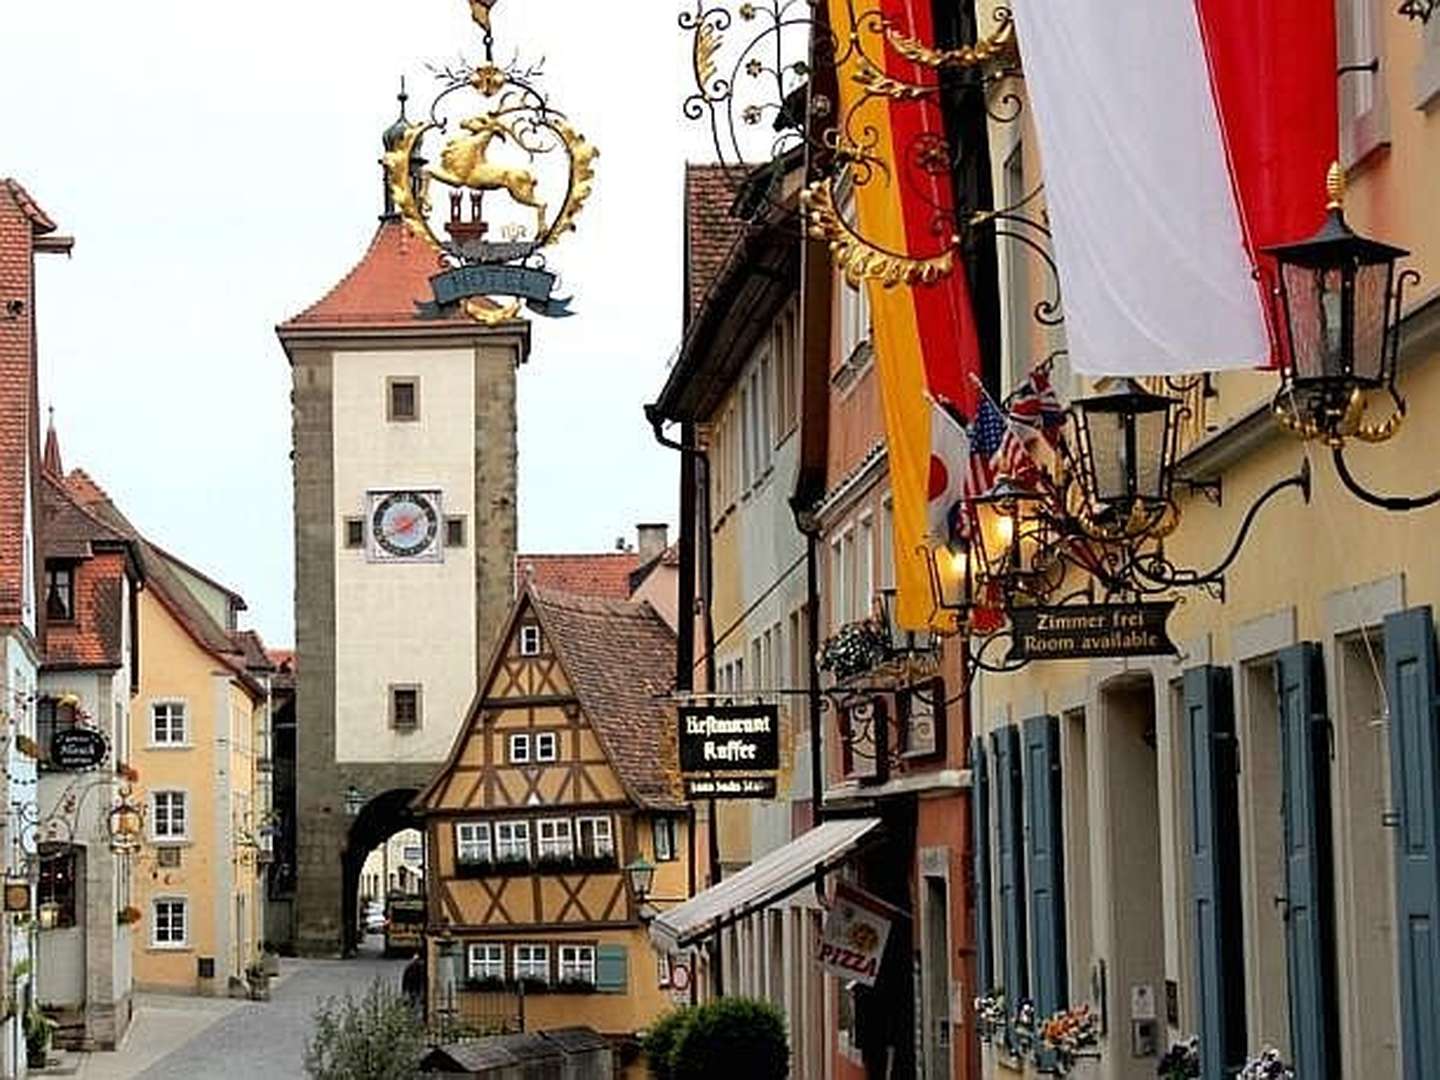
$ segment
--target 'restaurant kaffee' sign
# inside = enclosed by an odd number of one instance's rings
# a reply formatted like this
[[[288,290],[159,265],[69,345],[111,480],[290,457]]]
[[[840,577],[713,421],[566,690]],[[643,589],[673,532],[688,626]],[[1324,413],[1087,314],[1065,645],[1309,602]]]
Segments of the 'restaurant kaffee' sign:
[[[891,927],[888,905],[854,887],[839,883],[823,926],[819,960],[825,970],[846,980],[858,982],[866,986],[873,986],[877,979]]]
[[[679,708],[679,752],[681,772],[686,775],[725,772],[762,773],[779,769],[779,734],[778,709],[773,705],[686,705]]]

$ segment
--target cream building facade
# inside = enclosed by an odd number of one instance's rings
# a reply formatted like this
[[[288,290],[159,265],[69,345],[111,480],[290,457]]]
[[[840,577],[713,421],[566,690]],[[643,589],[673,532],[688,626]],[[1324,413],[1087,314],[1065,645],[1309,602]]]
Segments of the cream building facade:
[[[1276,375],[1221,375],[1186,396],[1192,416],[1179,462],[1179,475],[1222,485],[1219,505],[1198,494],[1182,497],[1183,517],[1165,552],[1177,565],[1203,569],[1219,564],[1256,497],[1308,464],[1313,489],[1308,504],[1293,490],[1267,505],[1225,580],[1224,597],[1190,590],[1169,623],[1179,656],[1132,661],[1050,661],[976,679],[974,776],[983,825],[976,835],[982,990],[1035,1000],[1039,1012],[1088,1003],[1102,1019],[1097,1058],[1076,1073],[1111,1080],[1152,1077],[1166,1047],[1197,1034],[1205,1048],[1207,1078],[1272,1045],[1305,1077],[1417,1080],[1440,1069],[1440,1038],[1432,991],[1440,966],[1432,935],[1440,877],[1435,829],[1440,813],[1434,612],[1440,602],[1433,538],[1440,510],[1387,511],[1361,503],[1338,479],[1328,447],[1292,440],[1270,415]],[[1440,30],[1400,20],[1390,4],[1340,0],[1342,63],[1379,56],[1379,70],[1352,73],[1341,85],[1342,148],[1351,186],[1345,213],[1355,231],[1414,250],[1405,263],[1423,275],[1403,310],[1399,388],[1409,403],[1409,420],[1391,443],[1346,449],[1348,463],[1370,490],[1406,496],[1436,488],[1440,398],[1440,227],[1432,183],[1440,157]],[[985,1077],[1039,1075],[1002,1032],[981,1047]]]

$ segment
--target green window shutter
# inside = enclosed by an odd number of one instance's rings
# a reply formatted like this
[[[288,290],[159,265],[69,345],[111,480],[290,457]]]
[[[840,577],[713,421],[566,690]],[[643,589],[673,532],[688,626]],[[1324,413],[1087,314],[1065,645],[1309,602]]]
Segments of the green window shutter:
[[[627,947],[622,945],[599,945],[596,950],[596,989],[601,992],[624,993],[627,987],[628,955]]]
[[[1334,1080],[1339,1077],[1339,1056],[1330,771],[1330,725],[1326,704],[1322,651],[1316,643],[1304,643],[1282,650],[1276,657],[1276,683],[1281,727],[1283,788],[1282,811],[1286,873],[1285,919],[1292,1055],[1297,1076],[1312,1080]]]
[[[1062,815],[1062,795],[1058,719],[1052,715],[1028,718],[1023,725],[1025,829],[1028,840],[1027,877],[1032,936],[1032,996],[1041,1020],[1068,1006]]]
[[[1245,1061],[1246,1039],[1241,881],[1236,869],[1240,864],[1238,796],[1238,758],[1233,705],[1233,685],[1229,668],[1199,667],[1185,671],[1183,687],[1186,734],[1189,746],[1190,789],[1193,830],[1191,851],[1193,891],[1190,901],[1196,938],[1195,988],[1200,1010],[1201,1076],[1206,1080],[1222,1080],[1233,1075]]]
[[[974,741],[972,762],[973,870],[975,901],[977,968],[977,993],[988,994],[995,986],[993,961],[991,884],[990,809],[990,788],[988,758],[982,738]]]
[[[1029,995],[1023,828],[1022,764],[1018,729],[1011,724],[992,733],[992,749],[995,765],[998,873],[998,907],[1002,932],[1002,962],[1001,983],[1008,1009],[1012,1010]]]
[[[1397,940],[1399,959],[1403,1080],[1420,1080],[1440,1076],[1440,1021],[1435,1000],[1440,991],[1440,845],[1440,692],[1437,688],[1436,639],[1431,609],[1427,606],[1391,615],[1384,620],[1384,639],[1389,705],[1390,752],[1396,853]]]

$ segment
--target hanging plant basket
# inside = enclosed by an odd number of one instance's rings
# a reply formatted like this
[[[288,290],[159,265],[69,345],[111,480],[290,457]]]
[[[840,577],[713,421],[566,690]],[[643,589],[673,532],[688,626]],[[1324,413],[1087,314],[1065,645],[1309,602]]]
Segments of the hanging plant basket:
[[[117,924],[123,926],[133,925],[141,921],[141,911],[136,907],[131,905],[121,909],[117,913]]]
[[[843,626],[821,645],[818,660],[819,669],[832,673],[837,680],[844,681],[874,670],[886,662],[890,654],[890,640],[888,629],[876,619],[866,619]]]

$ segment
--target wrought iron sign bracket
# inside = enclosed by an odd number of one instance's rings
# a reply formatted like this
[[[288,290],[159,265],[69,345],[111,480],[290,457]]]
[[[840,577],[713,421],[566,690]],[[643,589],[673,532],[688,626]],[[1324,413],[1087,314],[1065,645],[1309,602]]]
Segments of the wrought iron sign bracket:
[[[1344,445],[1332,446],[1332,458],[1337,474],[1347,489],[1364,503],[1385,510],[1395,512],[1406,512],[1428,507],[1440,501],[1440,489],[1421,496],[1387,496],[1375,494],[1363,486],[1352,474],[1344,457]]]

